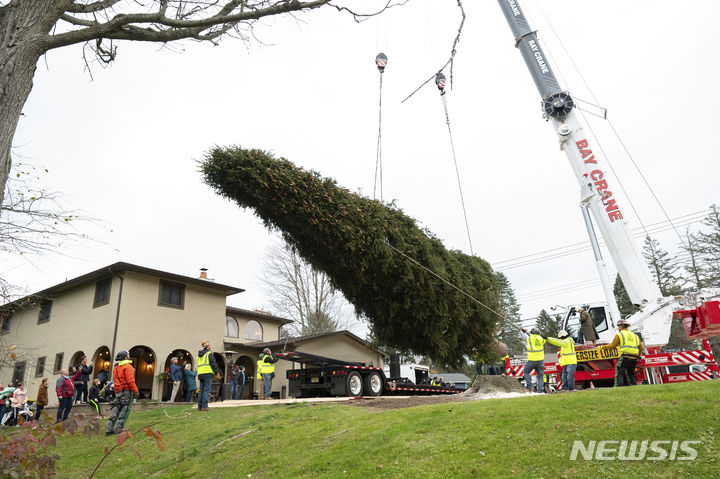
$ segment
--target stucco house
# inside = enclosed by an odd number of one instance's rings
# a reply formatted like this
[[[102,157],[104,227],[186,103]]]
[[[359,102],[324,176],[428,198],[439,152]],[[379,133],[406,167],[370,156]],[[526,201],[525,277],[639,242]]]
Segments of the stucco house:
[[[15,346],[6,364],[0,370],[0,381],[5,384],[18,379],[26,383],[32,399],[42,378],[49,377],[53,386],[62,368],[78,364],[83,355],[94,363],[93,378],[103,369],[111,368],[116,351],[128,350],[136,371],[136,381],[143,397],[161,400],[167,385],[157,378],[168,367],[173,356],[196,367],[196,357],[202,339],[209,339],[219,365],[224,369],[228,358],[232,363],[245,365],[248,379],[244,397],[250,399],[255,391],[254,377],[258,356],[264,347],[312,352],[318,354],[332,355],[382,365],[382,353],[369,349],[363,340],[347,331],[280,341],[280,327],[292,321],[266,313],[227,306],[227,297],[245,290],[208,280],[204,270],[199,277],[185,276],[123,262],[118,262],[0,306],[0,343],[5,349]],[[287,387],[285,372],[292,365],[279,361],[272,393],[279,397]],[[50,392],[51,405],[56,400]],[[230,356],[222,352],[233,351]]]

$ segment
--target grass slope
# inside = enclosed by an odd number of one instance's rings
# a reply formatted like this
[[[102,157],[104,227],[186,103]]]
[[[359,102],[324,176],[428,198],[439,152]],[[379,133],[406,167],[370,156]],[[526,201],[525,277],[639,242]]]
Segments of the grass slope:
[[[190,477],[236,478],[353,478],[524,477],[541,478],[600,477],[604,479],[635,477],[674,478],[701,478],[720,477],[720,441],[713,434],[720,426],[720,381],[587,391],[565,394],[444,404],[378,412],[368,408],[339,404],[220,408],[203,414],[185,407],[132,413],[129,425],[133,431],[157,420],[168,447],[166,452],[159,451],[154,441],[139,434],[133,440],[142,456],[138,459],[130,448],[115,452],[108,458],[96,477],[106,478],[143,477],[183,478]],[[572,445],[574,440],[701,440],[696,461],[569,461]],[[92,438],[76,435],[58,441],[58,477],[76,478],[87,477],[101,457],[106,444],[112,445],[116,438]],[[251,431],[216,447],[220,442],[247,431]]]

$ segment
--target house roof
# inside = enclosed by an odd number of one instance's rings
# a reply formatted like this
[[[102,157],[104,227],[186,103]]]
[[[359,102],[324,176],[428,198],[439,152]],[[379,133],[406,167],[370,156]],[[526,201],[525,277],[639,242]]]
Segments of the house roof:
[[[267,321],[275,322],[282,325],[294,322],[293,320],[272,315],[272,314],[261,311],[248,310],[229,306],[226,306],[226,313],[229,315],[235,314],[239,315],[248,316],[261,319]]]
[[[271,349],[288,345],[293,345],[322,338],[342,335],[358,342],[364,346],[377,352],[385,356],[386,354],[379,350],[371,348],[367,342],[354,334],[347,330],[343,330],[333,332],[314,334],[279,340],[266,342],[258,342],[250,343],[232,342],[226,341],[227,344],[242,346],[251,349],[261,350],[267,347]]]
[[[227,296],[245,291],[244,289],[213,282],[205,279],[185,276],[145,267],[124,262],[118,262],[80,276],[68,280],[6,304],[0,306],[0,310],[13,309],[14,306],[25,303],[29,300],[50,298],[58,294],[69,290],[81,285],[103,279],[112,275],[121,273],[125,271],[131,271],[158,277],[184,283],[216,290],[222,292]]]

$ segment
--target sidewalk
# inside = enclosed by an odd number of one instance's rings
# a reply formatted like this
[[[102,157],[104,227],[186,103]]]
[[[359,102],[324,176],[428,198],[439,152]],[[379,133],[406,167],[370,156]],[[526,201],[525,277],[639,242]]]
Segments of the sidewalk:
[[[315,398],[301,398],[295,399],[291,398],[283,399],[257,400],[227,400],[220,402],[214,402],[209,404],[210,408],[234,407],[255,406],[282,404],[309,403],[336,402],[342,402],[346,401],[367,399],[368,398],[356,397],[317,397]],[[403,399],[407,398],[410,396],[383,396],[382,400]]]

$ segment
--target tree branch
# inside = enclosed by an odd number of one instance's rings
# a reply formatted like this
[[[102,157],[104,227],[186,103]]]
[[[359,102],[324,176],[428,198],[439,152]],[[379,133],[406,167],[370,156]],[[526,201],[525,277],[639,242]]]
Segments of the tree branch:
[[[68,12],[75,13],[91,13],[101,11],[110,8],[122,0],[103,0],[87,4],[83,4],[73,3],[67,10]]]
[[[367,14],[357,13],[347,7],[343,6],[339,6],[332,4],[329,6],[335,7],[340,13],[344,11],[348,13],[353,16],[354,20],[359,23],[382,13],[390,8],[407,4],[410,0],[403,0],[395,3],[394,4],[392,0],[388,0],[385,6],[376,12]]]
[[[460,40],[461,33],[465,22],[466,16],[461,0],[457,0],[458,7],[460,8],[462,18],[456,36],[452,45],[450,56],[444,65],[440,67],[438,71],[434,73],[418,87],[404,99],[400,102],[403,103],[411,97],[424,86],[429,82],[434,79],[437,73],[442,72],[450,64],[450,84],[452,89],[453,81],[453,74],[454,58],[457,46]]]
[[[235,0],[229,2],[216,14],[206,18],[196,19],[168,18],[163,13],[162,8],[155,13],[118,14],[106,23],[100,23],[77,30],[49,36],[44,39],[44,51],[95,39],[104,38],[156,42],[168,42],[186,38],[205,39],[218,37],[214,32],[199,38],[201,32],[216,25],[227,31],[226,24],[232,24],[230,28],[238,23],[296,11],[316,9],[328,4],[331,0],[315,0],[304,2],[292,0],[275,3],[266,7],[252,10],[241,9],[238,13],[230,13],[243,2]],[[137,24],[167,27],[167,29],[154,30],[150,28],[140,28]],[[72,17],[76,23],[76,17]]]

